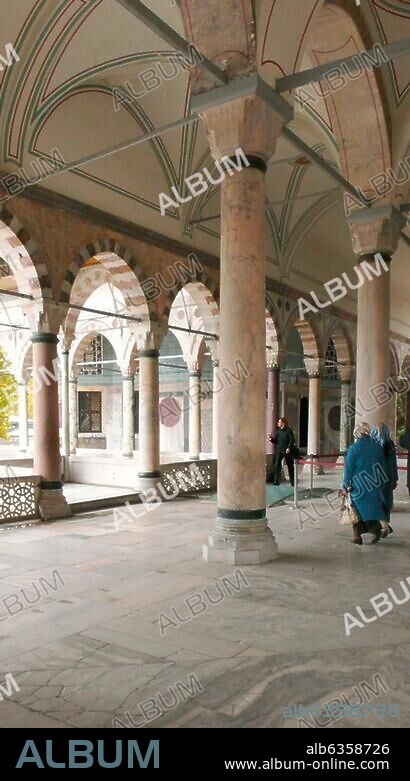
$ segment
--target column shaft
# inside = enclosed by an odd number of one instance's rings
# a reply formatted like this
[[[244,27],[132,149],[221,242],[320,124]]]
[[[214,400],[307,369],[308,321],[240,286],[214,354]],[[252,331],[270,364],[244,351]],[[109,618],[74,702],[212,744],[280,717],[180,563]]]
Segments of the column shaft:
[[[266,402],[265,327],[265,193],[263,166],[254,165],[224,179],[221,186],[221,220],[222,226],[221,249],[220,349],[219,358],[220,366],[237,368],[237,380],[225,383],[219,394],[218,405],[221,413],[218,417],[218,505],[215,529],[204,549],[204,559],[237,563],[258,563],[273,559],[277,554],[277,547],[266,520],[265,478]]]
[[[219,389],[217,388],[218,380],[218,372],[219,362],[214,360],[213,365],[213,382],[212,389],[213,387],[212,406],[212,451],[214,458],[217,458],[218,449],[217,445],[218,433],[218,407]]]
[[[135,421],[134,416],[135,412],[134,395],[134,375],[123,375],[122,394],[122,432],[123,436],[122,451],[123,455],[127,457],[132,457],[135,445]]]
[[[405,430],[407,431],[410,427],[410,390],[408,390],[406,396],[406,401],[405,422]]]
[[[62,412],[62,454],[65,460],[65,478],[67,481],[67,474],[68,460],[70,453],[70,428],[69,405],[69,380],[68,375],[69,369],[68,365],[69,359],[69,354],[67,351],[63,351],[62,355],[61,374],[62,385],[61,390]]]
[[[201,447],[201,380],[199,371],[190,371],[189,374],[189,456],[190,460],[198,460],[200,455]]]
[[[139,354],[139,465],[138,477],[150,479],[160,477],[159,460],[159,389],[158,350],[142,350]]]
[[[41,476],[40,512],[43,519],[47,519],[62,517],[71,514],[62,492],[61,471],[61,463],[59,435],[58,386],[57,337],[50,333],[40,333],[32,335],[33,349],[33,379],[34,383],[33,404],[33,474]]]
[[[340,453],[345,453],[350,444],[351,434],[350,414],[351,405],[350,401],[351,385],[350,381],[342,381],[341,387],[340,418],[340,440],[339,449]]]
[[[309,399],[308,422],[308,454],[318,455],[319,451],[320,435],[320,376],[314,375],[309,375]]]
[[[273,366],[268,367],[267,380],[267,409],[266,413],[267,417],[266,424],[266,431],[267,435],[273,435],[276,430],[278,418],[280,417],[279,411],[280,389],[280,371],[279,367]],[[267,454],[273,454],[275,450],[275,446],[270,441],[267,436]]]
[[[69,379],[69,414],[70,436],[70,454],[75,454],[78,444],[78,385],[77,378]]]
[[[18,383],[18,406],[19,428],[19,450],[23,452],[27,451],[29,442],[28,431],[28,416],[27,393],[27,382],[23,381]]]
[[[390,369],[389,337],[390,319],[390,272],[383,271],[380,276],[365,280],[358,292],[356,392],[356,421],[365,420],[371,425],[376,424],[381,421],[388,423],[392,415],[392,409],[394,402],[391,391],[386,384]],[[374,262],[374,255],[360,257],[360,261]],[[391,259],[385,255],[384,258],[388,263]],[[387,389],[383,394],[383,383]]]

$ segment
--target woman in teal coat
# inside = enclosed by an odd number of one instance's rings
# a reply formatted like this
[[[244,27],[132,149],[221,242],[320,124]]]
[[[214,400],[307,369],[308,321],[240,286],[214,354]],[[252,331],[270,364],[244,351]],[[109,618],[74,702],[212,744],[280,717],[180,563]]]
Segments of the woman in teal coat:
[[[388,481],[384,486],[383,491],[386,507],[386,515],[384,521],[382,521],[383,530],[380,536],[384,537],[393,532],[390,522],[390,516],[393,506],[393,492],[397,485],[399,478],[398,473],[396,449],[394,443],[391,438],[389,429],[386,424],[381,423],[376,426],[373,426],[371,430],[371,438],[382,448],[385,458]]]
[[[345,495],[349,487],[352,503],[359,517],[359,523],[353,526],[353,543],[362,544],[362,534],[369,532],[375,534],[373,542],[378,542],[381,535],[381,522],[386,516],[386,509],[383,492],[383,488],[388,480],[384,455],[380,446],[370,438],[370,425],[366,422],[361,422],[354,430],[354,444],[350,446],[346,454],[342,490]]]

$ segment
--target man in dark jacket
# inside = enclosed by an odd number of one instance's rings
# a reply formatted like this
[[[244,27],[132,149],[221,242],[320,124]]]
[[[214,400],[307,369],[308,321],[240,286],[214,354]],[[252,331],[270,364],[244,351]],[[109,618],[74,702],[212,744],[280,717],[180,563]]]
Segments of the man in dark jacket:
[[[274,470],[273,485],[280,485],[281,469],[283,458],[285,458],[289,473],[290,483],[293,487],[294,483],[294,467],[292,450],[295,445],[295,438],[292,430],[290,429],[286,418],[279,418],[278,423],[278,428],[275,436],[270,438],[271,442],[276,445],[276,450],[274,466]]]
[[[407,485],[410,497],[410,428],[405,433],[405,434],[400,437],[399,442],[400,446],[408,450],[407,463]]]

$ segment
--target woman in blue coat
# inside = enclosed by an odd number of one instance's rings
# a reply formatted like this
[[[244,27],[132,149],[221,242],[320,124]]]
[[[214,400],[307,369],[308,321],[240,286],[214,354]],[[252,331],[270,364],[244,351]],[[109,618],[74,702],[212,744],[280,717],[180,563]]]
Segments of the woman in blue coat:
[[[356,426],[353,433],[355,441],[346,452],[342,491],[345,495],[349,487],[351,491],[351,501],[359,517],[359,523],[353,525],[353,543],[362,544],[362,533],[374,533],[374,542],[378,542],[381,535],[381,526],[380,521],[385,519],[386,511],[383,493],[383,488],[387,480],[385,460],[381,447],[370,438],[370,427],[367,422],[363,422]]]
[[[382,521],[383,530],[380,536],[384,537],[393,532],[390,522],[390,516],[393,506],[393,492],[397,485],[399,478],[398,474],[396,448],[394,443],[391,438],[389,429],[386,424],[381,423],[376,426],[373,426],[371,430],[371,437],[382,449],[384,454],[386,465],[386,471],[388,480],[383,489],[384,498],[386,506],[386,513],[384,521]]]

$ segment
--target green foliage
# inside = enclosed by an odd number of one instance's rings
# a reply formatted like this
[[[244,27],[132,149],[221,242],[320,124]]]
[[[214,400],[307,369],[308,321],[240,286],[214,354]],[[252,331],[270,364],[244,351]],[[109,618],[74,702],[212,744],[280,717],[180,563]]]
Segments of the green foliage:
[[[13,376],[9,373],[10,365],[6,358],[4,351],[0,347],[0,439],[9,439],[9,434],[10,416],[16,414],[17,400],[17,383]]]
[[[397,433],[397,440],[405,433],[405,424],[406,402],[406,393],[397,396],[397,427],[396,425]]]

